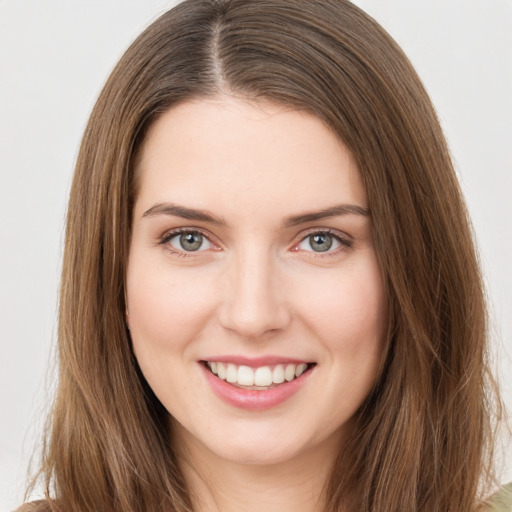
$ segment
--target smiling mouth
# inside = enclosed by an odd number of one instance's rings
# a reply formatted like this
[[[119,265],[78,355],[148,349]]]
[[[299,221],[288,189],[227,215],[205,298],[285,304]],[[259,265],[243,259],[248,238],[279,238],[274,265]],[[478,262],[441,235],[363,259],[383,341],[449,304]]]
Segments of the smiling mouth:
[[[254,368],[244,365],[238,365],[231,363],[226,363],[215,361],[201,361],[209,371],[221,380],[231,384],[236,387],[243,389],[256,390],[267,390],[295,380],[305,373],[311,370],[317,363],[296,363],[280,364],[269,366],[263,366]]]

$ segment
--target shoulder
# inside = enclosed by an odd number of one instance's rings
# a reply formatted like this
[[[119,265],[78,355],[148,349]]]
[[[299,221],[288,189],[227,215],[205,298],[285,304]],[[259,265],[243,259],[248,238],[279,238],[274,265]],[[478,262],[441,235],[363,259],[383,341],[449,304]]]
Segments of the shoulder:
[[[495,493],[489,501],[489,512],[512,512],[512,483],[509,483],[501,488],[498,492]]]
[[[44,500],[35,501],[23,504],[21,507],[17,508],[14,512],[52,512],[52,509],[48,501]]]

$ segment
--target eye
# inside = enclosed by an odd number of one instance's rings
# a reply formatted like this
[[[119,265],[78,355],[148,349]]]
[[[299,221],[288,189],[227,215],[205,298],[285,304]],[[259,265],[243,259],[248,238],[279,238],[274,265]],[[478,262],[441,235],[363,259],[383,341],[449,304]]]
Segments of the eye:
[[[332,252],[339,248],[340,246],[345,245],[349,246],[348,242],[343,240],[341,237],[328,232],[315,232],[307,236],[296,246],[298,250],[321,253]]]
[[[180,251],[192,252],[210,249],[212,246],[211,242],[201,233],[197,231],[184,231],[176,233],[170,233],[162,242],[167,243],[172,247]]]

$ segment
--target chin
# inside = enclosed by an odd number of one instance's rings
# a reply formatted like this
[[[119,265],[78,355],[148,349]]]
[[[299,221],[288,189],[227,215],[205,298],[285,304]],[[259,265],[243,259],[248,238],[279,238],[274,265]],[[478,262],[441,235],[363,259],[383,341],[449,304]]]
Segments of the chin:
[[[334,438],[328,440],[328,435],[320,436],[313,430],[293,430],[301,423],[294,422],[287,428],[273,424],[265,425],[260,423],[258,428],[246,424],[239,425],[239,429],[231,429],[226,436],[225,429],[220,429],[217,435],[213,435],[203,441],[205,446],[214,456],[234,464],[264,466],[277,465],[296,460],[312,451],[331,442]]]
[[[242,465],[267,466],[282,464],[295,459],[299,456],[302,451],[296,447],[284,446],[276,446],[275,440],[270,442],[253,443],[249,445],[246,443],[232,443],[228,446],[216,447],[209,448],[218,457],[233,464]]]

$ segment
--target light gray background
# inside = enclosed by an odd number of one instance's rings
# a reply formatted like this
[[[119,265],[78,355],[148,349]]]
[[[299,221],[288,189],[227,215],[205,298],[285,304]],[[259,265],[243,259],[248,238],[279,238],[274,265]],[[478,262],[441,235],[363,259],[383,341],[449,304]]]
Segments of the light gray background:
[[[41,427],[46,400],[53,383],[46,376],[56,329],[57,293],[66,201],[80,138],[90,111],[104,81],[125,48],[144,27],[175,2],[159,0],[0,0],[0,415],[0,510],[8,511],[21,503],[27,464]],[[405,49],[429,90],[443,123],[473,218],[492,305],[494,355],[501,372],[505,398],[512,405],[512,314],[512,0],[360,0],[355,2],[374,16]],[[503,480],[512,478],[510,469],[503,474]]]

